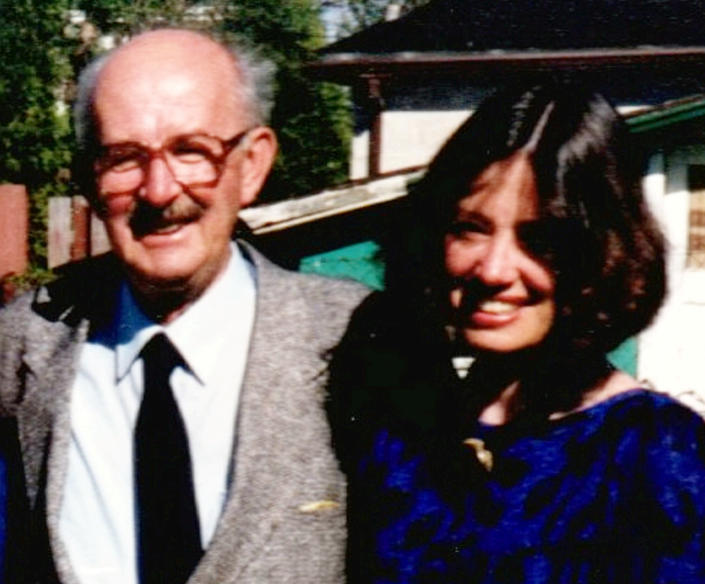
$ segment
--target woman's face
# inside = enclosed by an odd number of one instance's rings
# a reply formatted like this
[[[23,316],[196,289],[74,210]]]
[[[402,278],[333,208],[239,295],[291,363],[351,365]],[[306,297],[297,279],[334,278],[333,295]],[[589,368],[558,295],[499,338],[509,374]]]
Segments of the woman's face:
[[[479,351],[508,353],[535,346],[545,339],[554,321],[556,309],[554,297],[555,283],[551,270],[527,250],[524,234],[535,233],[538,225],[538,204],[534,174],[526,155],[518,154],[508,159],[491,164],[474,181],[468,194],[458,202],[454,222],[445,237],[445,268],[451,280],[449,298],[453,321],[469,346]]]

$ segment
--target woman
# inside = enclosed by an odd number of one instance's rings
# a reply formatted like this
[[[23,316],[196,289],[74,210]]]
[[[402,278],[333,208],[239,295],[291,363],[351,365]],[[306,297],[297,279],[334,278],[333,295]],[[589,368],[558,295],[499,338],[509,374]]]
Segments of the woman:
[[[395,236],[388,261],[388,288],[362,305],[332,359],[330,412],[336,445],[349,478],[349,580],[353,582],[612,583],[705,582],[705,426],[698,416],[664,395],[644,389],[638,381],[611,366],[605,354],[649,324],[665,296],[663,242],[638,190],[639,172],[623,121],[603,97],[569,85],[548,84],[498,93],[484,103],[444,146],[408,199],[403,228]],[[474,360],[465,378],[450,363],[460,354]]]

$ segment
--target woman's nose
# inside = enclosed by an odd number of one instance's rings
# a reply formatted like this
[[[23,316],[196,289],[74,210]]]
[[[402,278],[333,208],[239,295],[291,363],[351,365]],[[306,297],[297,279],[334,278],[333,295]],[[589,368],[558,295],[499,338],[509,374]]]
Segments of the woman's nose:
[[[485,249],[478,259],[474,272],[476,276],[485,284],[495,286],[511,283],[518,277],[521,252],[514,236],[510,234],[494,234],[486,243]]]

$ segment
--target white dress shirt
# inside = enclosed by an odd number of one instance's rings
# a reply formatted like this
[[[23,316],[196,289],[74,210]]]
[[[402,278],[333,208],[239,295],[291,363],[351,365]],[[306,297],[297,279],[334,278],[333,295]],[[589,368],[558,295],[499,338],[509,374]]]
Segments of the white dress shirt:
[[[133,433],[143,390],[143,370],[140,351],[154,334],[163,330],[181,355],[188,367],[177,367],[172,373],[170,381],[187,430],[192,463],[196,501],[200,522],[202,544],[205,550],[212,537],[223,508],[229,486],[239,392],[245,369],[255,309],[255,270],[233,244],[231,257],[226,269],[195,303],[169,325],[159,326],[140,310],[126,283],[121,286],[117,312],[112,326],[91,336],[82,348],[71,396],[71,437],[66,481],[59,525],[61,537],[80,581],[85,584],[137,584],[136,533],[133,460]]]

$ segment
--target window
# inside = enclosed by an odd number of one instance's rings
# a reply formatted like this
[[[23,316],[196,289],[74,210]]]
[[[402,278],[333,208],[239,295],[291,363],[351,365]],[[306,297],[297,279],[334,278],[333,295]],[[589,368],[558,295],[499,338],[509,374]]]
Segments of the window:
[[[690,165],[688,168],[688,188],[690,192],[689,230],[688,235],[688,247],[686,263],[686,267],[697,269],[705,269],[705,165]]]

